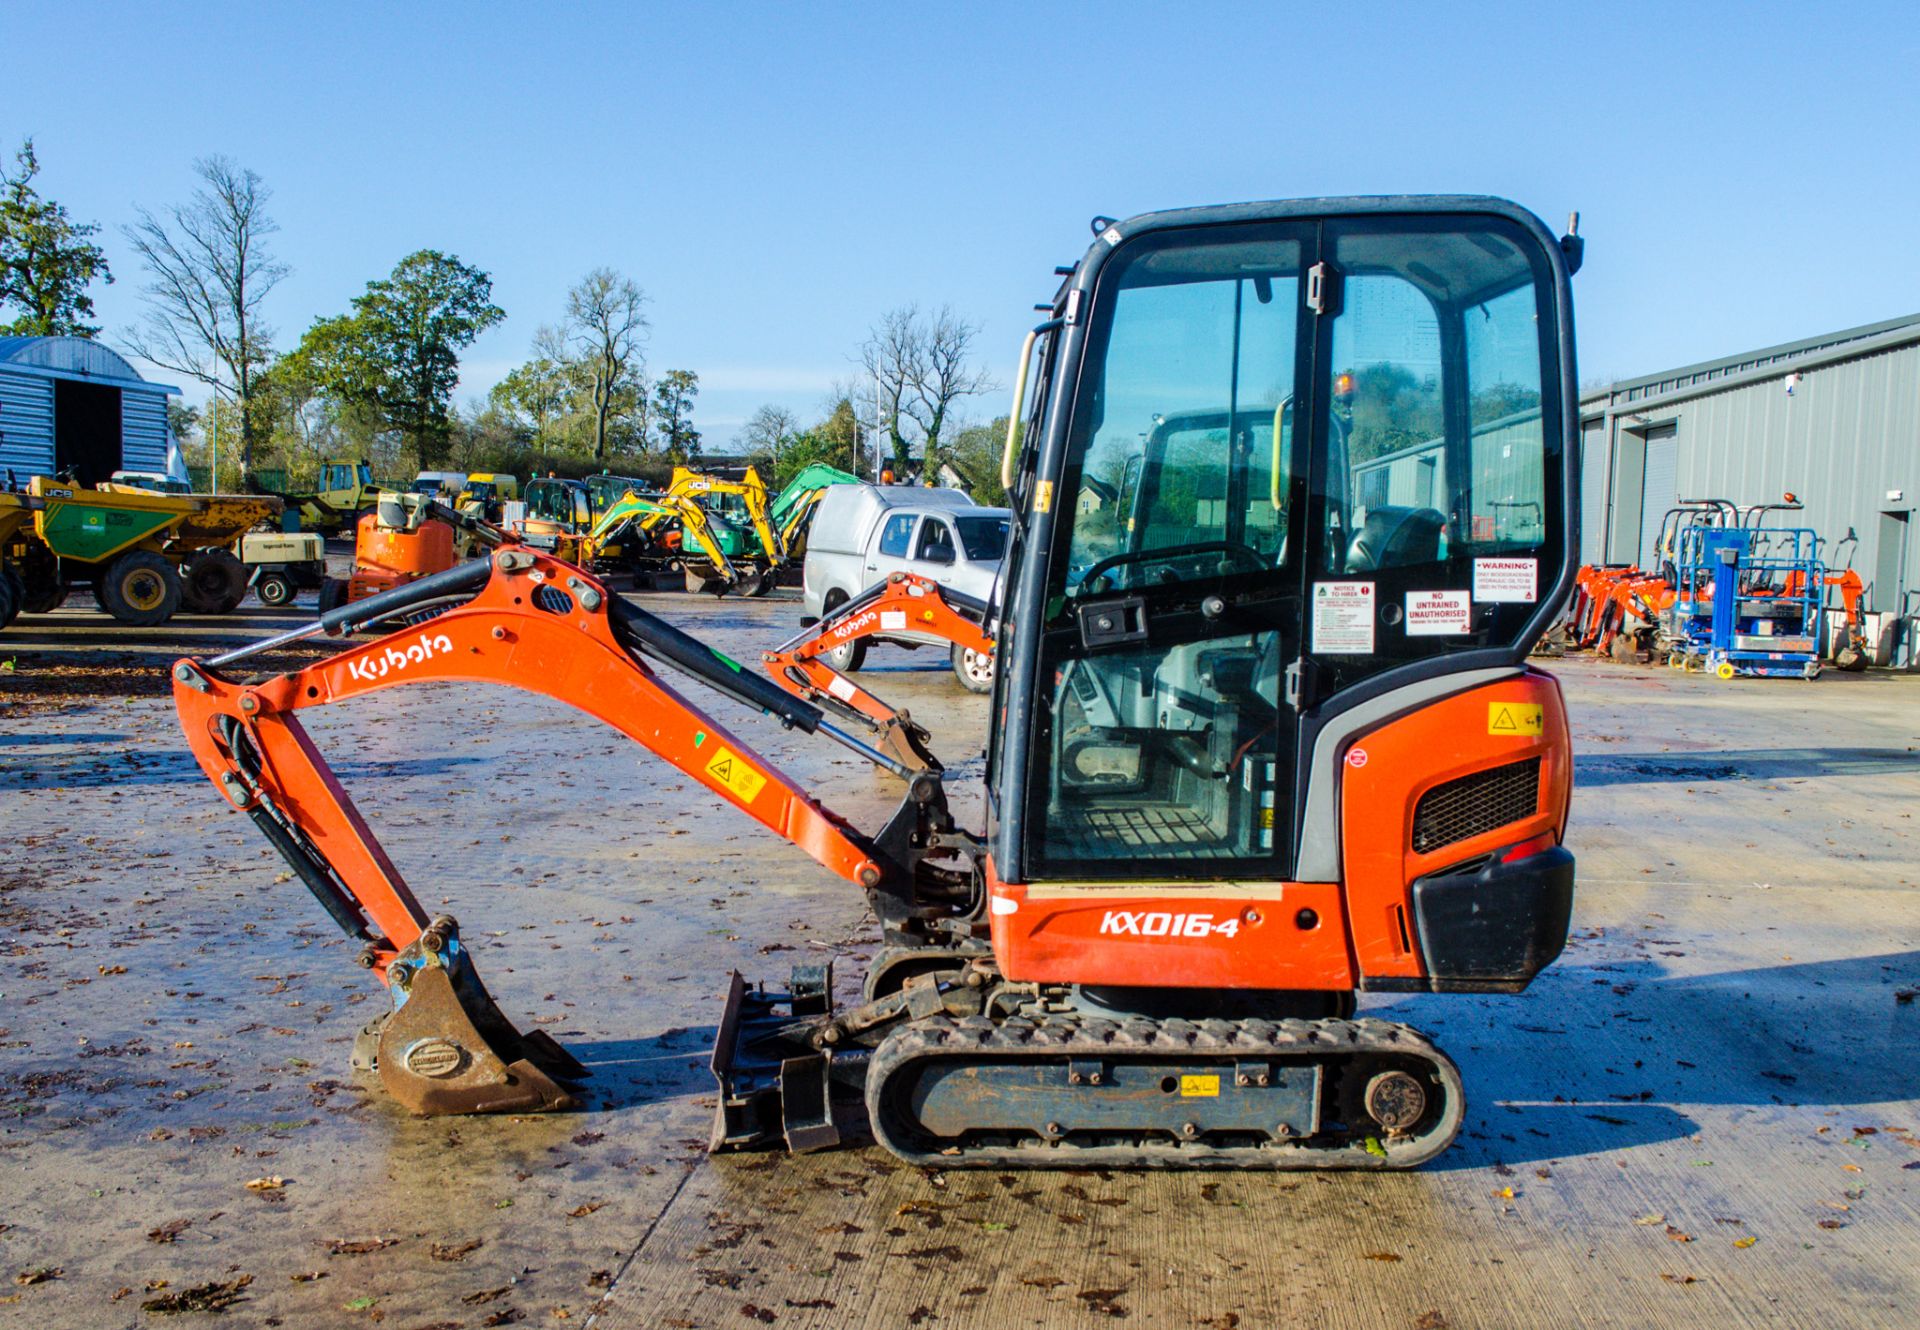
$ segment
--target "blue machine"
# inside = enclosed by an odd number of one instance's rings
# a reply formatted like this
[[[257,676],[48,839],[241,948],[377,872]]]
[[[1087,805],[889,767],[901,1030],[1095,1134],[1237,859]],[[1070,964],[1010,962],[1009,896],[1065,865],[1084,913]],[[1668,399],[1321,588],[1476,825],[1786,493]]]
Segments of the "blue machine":
[[[1683,516],[1672,543],[1675,602],[1663,617],[1670,662],[1677,668],[1710,670],[1723,680],[1741,676],[1785,676],[1812,679],[1819,675],[1818,631],[1825,577],[1816,532],[1803,528],[1770,528],[1742,525],[1720,507]]]

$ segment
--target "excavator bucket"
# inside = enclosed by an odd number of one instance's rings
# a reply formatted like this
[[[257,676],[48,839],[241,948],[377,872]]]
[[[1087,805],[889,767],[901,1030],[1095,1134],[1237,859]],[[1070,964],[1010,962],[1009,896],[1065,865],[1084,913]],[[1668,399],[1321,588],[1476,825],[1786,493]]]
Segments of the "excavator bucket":
[[[940,774],[944,769],[929,747],[931,736],[925,728],[913,722],[908,712],[902,710],[877,727],[875,747],[913,770]]]
[[[748,1149],[782,1138],[794,1154],[832,1148],[841,1140],[832,1115],[828,1055],[807,1042],[807,1031],[832,1008],[832,966],[795,965],[788,993],[748,987],[738,971],[733,973],[710,1064],[719,1089],[709,1147],[711,1153]]]
[[[391,963],[386,976],[394,1009],[362,1031],[355,1048],[354,1065],[377,1071],[387,1091],[411,1112],[422,1116],[500,1112],[526,1113],[571,1109],[579,1105],[571,1089],[588,1077],[587,1069],[542,1031],[523,1035],[502,1013],[479,979],[453,919],[440,917]]]

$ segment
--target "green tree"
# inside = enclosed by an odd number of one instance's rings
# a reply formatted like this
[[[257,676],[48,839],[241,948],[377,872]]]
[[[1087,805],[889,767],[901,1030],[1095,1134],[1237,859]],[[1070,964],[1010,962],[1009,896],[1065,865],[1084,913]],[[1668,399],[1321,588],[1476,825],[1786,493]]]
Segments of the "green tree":
[[[0,325],[1,334],[94,336],[100,329],[85,322],[95,311],[88,288],[96,278],[110,285],[113,279],[103,250],[89,239],[100,230],[98,224],[72,222],[64,206],[41,198],[31,183],[40,170],[30,137],[17,152],[13,172],[0,167],[0,307],[15,306],[22,312],[10,324]]]
[[[698,374],[684,370],[669,370],[664,373],[656,384],[654,392],[654,409],[658,432],[664,449],[675,461],[685,461],[697,454],[700,437],[692,422],[693,401],[698,391]]]
[[[969,425],[953,435],[949,461],[965,482],[967,490],[977,502],[987,506],[1003,506],[1007,499],[1000,477],[1002,455],[1006,439],[1007,418],[1000,417],[988,425]]]
[[[1440,437],[1443,429],[1438,378],[1421,378],[1402,365],[1383,361],[1353,370],[1354,386],[1351,401],[1349,452],[1351,463],[1363,462],[1398,449]]]
[[[343,403],[362,410],[381,428],[399,434],[414,450],[422,468],[433,468],[443,462],[450,451],[454,422],[449,403],[458,379],[459,353],[485,330],[505,318],[504,311],[492,304],[490,275],[438,251],[422,250],[403,258],[387,278],[370,281],[364,294],[353,299],[354,313],[315,322],[296,353],[309,359],[315,379]]]

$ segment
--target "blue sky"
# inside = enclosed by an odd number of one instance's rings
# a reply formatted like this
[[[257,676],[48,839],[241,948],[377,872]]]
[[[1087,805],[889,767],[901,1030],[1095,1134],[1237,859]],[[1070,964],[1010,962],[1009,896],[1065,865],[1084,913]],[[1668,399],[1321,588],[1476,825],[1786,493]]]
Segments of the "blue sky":
[[[223,152],[260,172],[275,191],[276,251],[295,268],[268,309],[284,347],[415,248],[440,247],[490,271],[508,319],[468,353],[461,395],[480,392],[525,355],[536,326],[557,319],[567,286],[595,264],[623,269],[652,296],[649,366],[700,372],[699,427],[718,445],[763,401],[811,415],[831,381],[851,376],[864,330],[891,305],[948,303],[982,326],[981,350],[1005,382],[1032,303],[1052,293],[1051,268],[1084,250],[1089,216],[1246,198],[1411,191],[1489,192],[1517,199],[1557,227],[1577,207],[1589,255],[1576,284],[1583,379],[1623,376],[1920,310],[1914,219],[1920,216],[1920,13],[1910,5],[883,4],[867,5],[103,5],[69,2],[14,8],[0,50],[0,143],[36,138],[45,192],[102,224],[118,282],[97,297],[109,337],[139,317],[141,275],[117,229],[138,203],[158,207],[186,196],[194,157]],[[982,418],[1004,408],[998,394],[971,407]]]

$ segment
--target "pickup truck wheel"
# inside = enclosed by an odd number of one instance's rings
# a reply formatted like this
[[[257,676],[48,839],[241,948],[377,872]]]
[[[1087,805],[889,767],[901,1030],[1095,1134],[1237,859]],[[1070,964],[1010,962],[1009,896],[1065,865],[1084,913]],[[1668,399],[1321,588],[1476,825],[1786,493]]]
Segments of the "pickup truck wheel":
[[[821,653],[821,658],[834,670],[843,674],[853,673],[862,668],[867,652],[868,643],[863,639],[854,639]]]
[[[992,654],[982,654],[956,643],[952,646],[950,655],[954,674],[961,684],[970,692],[977,694],[990,693],[993,687],[995,667]]]
[[[161,555],[149,551],[135,550],[122,555],[107,568],[100,596],[109,614],[121,623],[136,627],[153,627],[167,622],[179,609],[182,595],[181,580],[173,564]]]
[[[262,605],[271,608],[280,608],[292,603],[296,594],[296,588],[291,578],[282,572],[270,571],[262,573],[254,584],[254,593]]]

